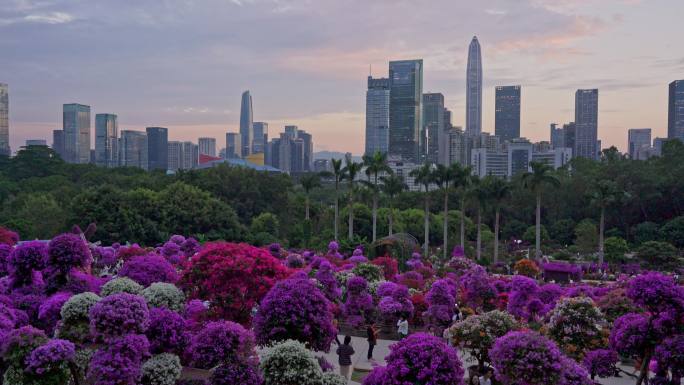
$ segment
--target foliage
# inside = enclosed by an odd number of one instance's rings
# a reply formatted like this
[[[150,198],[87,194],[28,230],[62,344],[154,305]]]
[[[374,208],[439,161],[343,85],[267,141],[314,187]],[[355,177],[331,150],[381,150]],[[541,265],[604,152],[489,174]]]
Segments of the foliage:
[[[618,362],[618,354],[614,350],[602,349],[598,349],[596,350],[588,351],[583,359],[582,364],[592,378],[596,377],[605,378],[614,376],[619,372],[616,366]]]
[[[67,340],[53,339],[45,344],[34,349],[26,361],[27,366],[25,371],[36,377],[34,381],[38,383],[48,385],[50,384],[59,385],[67,383],[71,380],[71,375],[68,364],[75,359],[75,345]]]
[[[506,385],[536,385],[555,384],[560,382],[562,367],[561,363],[562,355],[555,344],[551,341],[533,331],[512,331],[496,340],[490,352],[490,356],[497,380]]]
[[[260,365],[264,378],[264,385],[319,385],[323,374],[318,362],[311,352],[300,342],[291,340],[287,340],[279,343],[267,348],[262,355]]]
[[[637,250],[637,257],[646,265],[656,269],[666,269],[676,263],[675,258],[677,254],[676,248],[668,242],[653,241],[649,241],[642,244]]]
[[[556,306],[550,314],[548,326],[548,333],[551,338],[554,339],[567,355],[580,361],[586,351],[596,349],[605,345],[602,334],[602,326],[605,322],[604,316],[595,305],[592,299],[585,297],[577,298],[564,298],[559,301]]]
[[[178,274],[173,266],[163,257],[154,254],[150,254],[145,256],[136,256],[125,262],[119,271],[119,275],[130,278],[143,286],[148,286],[156,282],[176,283],[178,280]]]
[[[629,250],[627,243],[623,238],[617,237],[609,237],[605,239],[604,249],[605,247],[605,255],[608,261],[613,263],[617,262],[621,262],[624,258],[624,256]]]
[[[380,267],[374,264],[367,263],[363,263],[355,266],[352,271],[356,276],[360,276],[364,278],[369,282],[375,282],[381,280],[383,277],[383,272]]]
[[[113,294],[124,293],[132,294],[136,295],[140,294],[143,290],[143,286],[138,283],[127,277],[120,277],[109,281],[103,285],[100,292],[102,296],[106,297]]]
[[[239,324],[229,321],[209,322],[200,332],[193,336],[189,350],[189,354],[193,364],[197,367],[207,369],[218,365],[236,360],[247,362],[254,354],[254,338],[252,333]]]
[[[449,326],[453,315],[453,311],[456,300],[455,301],[456,287],[449,279],[441,279],[433,283],[425,299],[426,299],[429,306],[426,313],[430,319],[432,324],[443,328]]]
[[[372,317],[374,308],[373,298],[368,292],[368,282],[362,277],[354,276],[347,281],[347,289],[346,300],[342,308],[344,317],[353,327],[358,327],[370,321]]]
[[[459,346],[467,350],[469,354],[477,359],[480,367],[483,368],[485,363],[490,362],[489,351],[497,338],[504,336],[509,332],[520,328],[518,322],[508,313],[496,310],[480,314],[471,316],[454,324],[449,330],[449,335],[454,346]]]
[[[214,317],[229,319],[245,324],[249,323],[251,310],[266,294],[276,282],[285,278],[289,275],[289,270],[265,250],[242,244],[219,242],[204,245],[203,249],[196,255],[184,269],[180,286],[184,289],[187,296],[192,299],[200,298],[211,302],[210,314]]]
[[[126,293],[119,293],[104,298],[93,306],[89,311],[91,329],[94,334],[107,340],[129,334],[143,334],[149,325],[149,314],[148,307],[144,299],[139,296]]]
[[[302,342],[309,348],[321,351],[328,351],[332,342],[335,338],[337,331],[333,325],[333,316],[331,310],[331,304],[313,282],[307,279],[292,278],[277,283],[262,300],[258,311],[254,319],[254,330],[257,341],[261,346],[274,342],[292,339]]]
[[[598,230],[596,224],[592,220],[586,219],[579,222],[575,228],[575,244],[581,252],[586,253],[590,253],[596,251],[598,244]]]
[[[141,294],[145,299],[150,307],[164,307],[174,311],[180,312],[185,306],[185,294],[173,284],[160,282],[155,282],[143,290]]]
[[[528,259],[522,259],[515,263],[514,267],[514,271],[518,274],[526,276],[532,278],[536,278],[540,274],[540,270],[536,263],[532,260]]]
[[[94,385],[138,385],[142,375],[142,360],[149,355],[148,346],[148,342],[144,335],[130,334],[116,339],[99,349],[93,354],[87,374],[88,382]]]
[[[141,381],[142,385],[175,385],[177,380],[180,378],[182,369],[179,357],[173,354],[167,353],[163,353],[158,355],[153,356],[143,364],[141,369],[142,373],[142,377]]]
[[[219,366],[213,371],[210,382],[211,385],[260,385],[263,383],[263,379],[257,367],[251,363],[237,362],[229,362]]]
[[[155,354],[166,352],[179,354],[183,352],[189,343],[189,334],[186,330],[187,324],[184,318],[176,312],[170,310],[166,308],[152,308],[149,313],[150,315],[150,322],[146,331],[146,335],[150,344],[150,351]]]

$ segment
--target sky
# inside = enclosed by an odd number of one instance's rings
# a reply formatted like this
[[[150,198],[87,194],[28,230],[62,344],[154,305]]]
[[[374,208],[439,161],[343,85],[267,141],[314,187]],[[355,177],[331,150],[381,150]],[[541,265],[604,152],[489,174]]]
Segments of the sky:
[[[599,136],[604,146],[613,145],[625,151],[628,128],[653,128],[653,137],[667,135],[667,83],[684,77],[684,0],[173,0],[0,0],[0,82],[9,83],[11,145],[15,151],[26,139],[43,138],[51,142],[51,130],[61,128],[62,103],[90,104],[93,123],[95,113],[117,113],[120,130],[159,126],[168,127],[170,140],[195,140],[202,136],[216,137],[222,148],[226,132],[238,130],[241,92],[252,91],[255,121],[268,121],[270,137],[277,136],[285,124],[294,124],[314,135],[315,150],[363,152],[364,143],[366,79],[370,72],[375,77],[387,76],[389,60],[424,58],[424,92],[442,92],[456,126],[464,126],[466,56],[471,36],[477,35],[482,47],[484,75],[483,131],[493,132],[495,85],[522,85],[521,135],[533,140],[549,140],[549,122],[564,123],[574,120],[574,91],[579,88],[599,88]]]

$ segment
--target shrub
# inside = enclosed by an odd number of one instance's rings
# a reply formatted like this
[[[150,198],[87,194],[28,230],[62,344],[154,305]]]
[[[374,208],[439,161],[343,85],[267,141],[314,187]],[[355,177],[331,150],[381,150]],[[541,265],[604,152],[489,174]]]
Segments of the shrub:
[[[266,349],[263,354],[260,365],[264,378],[264,385],[319,385],[321,381],[323,373],[316,359],[310,351],[299,341],[288,340],[274,345]]]
[[[139,295],[142,291],[144,287],[131,279],[127,277],[120,277],[109,281],[103,285],[100,292],[103,297],[106,297],[114,294],[125,293]]]
[[[173,354],[167,353],[164,353],[153,356],[143,364],[141,369],[142,373],[141,385],[175,385],[177,380],[180,378],[182,369],[179,357]]]
[[[213,371],[210,382],[211,385],[260,385],[263,383],[263,379],[257,367],[251,364],[242,362],[231,362],[220,365]]]
[[[382,268],[384,277],[386,280],[390,280],[394,278],[394,277],[398,272],[398,262],[393,258],[389,256],[382,256],[372,260],[371,263]]]
[[[560,383],[562,367],[561,361],[562,355],[554,343],[535,332],[529,331],[512,331],[496,340],[490,352],[490,357],[495,370],[496,378],[504,384],[509,385],[538,385],[555,384]]]
[[[149,355],[149,347],[147,339],[143,336],[134,334],[131,334],[115,339],[93,354],[87,374],[88,383],[95,385],[138,385],[142,375],[142,360]]]
[[[150,351],[155,354],[166,352],[179,354],[183,352],[189,341],[189,336],[186,330],[186,321],[177,313],[166,308],[152,308],[150,311],[150,323],[147,329],[146,334],[150,344]]]
[[[0,244],[5,244],[9,246],[13,246],[19,241],[19,237],[17,233],[8,229],[4,227],[0,226]]]
[[[454,346],[460,346],[468,351],[470,355],[478,360],[478,367],[484,368],[485,363],[491,362],[489,356],[489,351],[492,347],[496,339],[505,335],[511,331],[518,329],[520,326],[513,316],[505,312],[496,310],[478,315],[474,315],[456,323],[449,328],[449,335]]]
[[[289,269],[283,266],[279,260],[271,256],[268,251],[243,244],[225,243],[211,243],[206,245],[191,261],[184,270],[181,283],[181,287],[185,289],[186,294],[192,299],[198,298],[210,301],[212,305],[210,315],[218,318],[231,319],[243,324],[249,324],[250,320],[251,309],[262,299],[275,283],[289,276]]]
[[[40,305],[38,312],[38,319],[41,325],[48,334],[51,334],[60,319],[60,313],[63,306],[69,299],[72,296],[71,293],[58,293],[51,296]]]
[[[535,281],[525,276],[515,276],[511,282],[511,290],[508,302],[507,309],[510,314],[522,319],[527,319],[532,315],[528,308],[529,304],[535,299],[539,289]]]
[[[371,282],[379,281],[383,278],[383,274],[382,270],[379,266],[372,264],[367,263],[359,264],[352,269],[352,273],[357,276],[363,277],[366,281]]]
[[[125,293],[120,293],[109,296],[101,300],[90,309],[90,327],[93,334],[107,340],[127,334],[144,334],[149,324],[149,314],[148,307],[143,297]]]
[[[236,359],[242,362],[248,362],[254,354],[254,338],[250,331],[247,330],[239,324],[228,321],[212,322],[205,325],[205,327],[192,338],[189,354],[191,358],[193,365],[200,368],[210,368]]]
[[[143,290],[142,295],[150,307],[164,307],[171,310],[179,312],[185,307],[185,296],[183,292],[173,284],[160,282],[156,282]]]
[[[7,267],[12,279],[12,286],[17,287],[29,285],[33,282],[33,272],[44,268],[47,255],[47,248],[45,243],[41,241],[29,241],[16,246],[12,251],[7,261]]]
[[[378,304],[378,308],[384,319],[393,322],[397,320],[397,318],[401,316],[410,318],[413,313],[413,304],[412,304],[408,288],[402,285],[397,285],[392,292],[391,296],[388,296],[381,298]]]
[[[320,264],[315,274],[315,279],[319,282],[321,289],[325,295],[331,302],[335,302],[339,300],[341,296],[341,291],[338,284],[337,280],[335,277],[333,267],[328,261],[324,261],[320,263]]]
[[[582,362],[583,365],[593,380],[596,377],[605,378],[614,376],[619,372],[616,366],[618,362],[618,354],[614,350],[602,349],[598,349],[587,352]]]
[[[433,283],[426,297],[426,299],[429,305],[427,312],[428,315],[432,324],[442,327],[446,327],[450,325],[454,310],[454,306],[456,302],[455,297],[455,288],[449,279],[441,279]]]
[[[71,374],[69,368],[69,363],[73,361],[75,357],[75,348],[74,344],[66,340],[54,339],[39,347],[33,350],[26,361],[27,366],[26,371],[35,377],[36,382],[45,385],[60,385],[69,383],[71,379]]]
[[[667,242],[653,241],[649,241],[640,245],[640,246],[637,250],[637,257],[645,264],[656,269],[666,269],[670,267],[676,262],[675,258],[677,254],[677,249],[671,244]]]
[[[626,296],[626,290],[622,288],[617,288],[610,291],[597,300],[597,305],[605,316],[608,322],[613,323],[618,318],[626,314],[639,312],[639,309],[630,298]]]
[[[467,305],[473,309],[482,309],[486,311],[493,310],[494,306],[493,302],[497,294],[496,289],[489,282],[489,276],[483,267],[478,265],[473,265],[460,274],[459,283],[462,298]]]
[[[48,255],[47,264],[65,273],[69,272],[73,268],[88,268],[92,262],[92,256],[86,242],[78,235],[70,233],[65,233],[55,237],[49,242],[47,251]]]
[[[337,332],[332,322],[333,318],[330,303],[321,292],[310,280],[292,278],[276,284],[263,299],[258,312],[254,320],[254,331],[259,345],[265,345],[271,342],[293,339],[301,342],[311,349],[323,351],[328,351]]]
[[[84,320],[88,322],[90,309],[102,299],[96,293],[88,292],[84,293],[78,294],[71,297],[65,302],[60,311],[61,318],[64,323],[73,323]]]
[[[521,259],[514,264],[514,269],[518,274],[526,276],[531,278],[535,278],[540,274],[540,270],[536,263],[532,260],[528,259]]]
[[[548,326],[548,333],[561,347],[567,355],[579,360],[583,357],[585,351],[596,349],[606,344],[602,335],[602,325],[606,322],[603,315],[590,298],[584,297],[578,298],[564,298],[560,300],[550,315]]]
[[[128,277],[140,284],[144,286],[148,286],[156,282],[176,283],[178,280],[178,274],[173,266],[163,257],[154,254],[150,254],[145,256],[136,256],[125,262],[119,272],[119,276]]]
[[[373,315],[374,307],[372,296],[368,292],[368,285],[366,280],[362,277],[358,277],[354,276],[347,281],[347,287],[346,300],[343,306],[343,314],[348,322],[354,327],[358,327],[370,321]]]

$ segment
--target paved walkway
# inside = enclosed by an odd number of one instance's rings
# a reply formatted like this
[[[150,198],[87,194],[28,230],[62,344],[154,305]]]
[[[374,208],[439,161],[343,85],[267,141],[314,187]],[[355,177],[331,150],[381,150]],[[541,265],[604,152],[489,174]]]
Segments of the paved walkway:
[[[389,346],[397,341],[385,340],[379,340],[374,350],[374,354],[375,362],[369,362],[366,358],[368,345],[366,339],[361,337],[352,337],[352,346],[355,352],[352,358],[354,372],[353,379],[360,381],[349,381],[349,385],[358,385],[362,378],[375,366],[385,366],[384,358],[388,355],[390,351]],[[635,380],[626,376],[619,378],[615,377],[604,379],[596,379],[603,385],[633,385]],[[337,345],[334,342],[330,352],[324,355],[329,362],[334,365],[337,373],[339,372],[338,358],[336,354]],[[459,349],[459,355],[465,368],[472,364],[468,359],[467,355],[462,353]],[[631,373],[633,368],[622,366],[622,369]],[[340,334],[339,338],[342,343],[344,336]],[[320,352],[315,355],[320,355]]]

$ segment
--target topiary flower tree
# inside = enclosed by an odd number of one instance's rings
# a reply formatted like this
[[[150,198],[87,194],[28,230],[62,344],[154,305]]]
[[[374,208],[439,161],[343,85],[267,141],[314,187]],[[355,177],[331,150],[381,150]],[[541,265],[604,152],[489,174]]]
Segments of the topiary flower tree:
[[[556,341],[566,354],[578,361],[582,359],[586,351],[596,349],[606,345],[607,341],[603,332],[603,325],[605,325],[606,321],[603,315],[590,298],[584,297],[561,299],[551,313],[547,327],[549,336]]]
[[[453,315],[455,302],[456,304],[455,295],[456,289],[450,280],[446,279],[441,279],[433,283],[426,297],[427,302],[429,305],[426,313],[427,313],[431,324],[440,328],[447,328],[451,323]]]
[[[185,295],[181,290],[174,285],[169,283],[157,282],[144,289],[141,294],[145,299],[150,307],[162,307],[179,312],[183,310],[185,305]]]
[[[61,320],[57,327],[57,336],[71,341],[75,343],[82,343],[88,340],[90,335],[89,325],[90,321],[89,315],[92,307],[102,299],[93,292],[87,292],[72,296],[65,302],[60,311]]]
[[[254,345],[254,338],[251,332],[245,329],[242,325],[228,321],[207,323],[203,329],[193,336],[188,352],[192,363],[195,367],[208,369],[223,364],[235,361],[244,363],[251,362],[255,356]]]
[[[541,271],[537,265],[533,260],[527,259],[521,259],[514,264],[514,271],[518,274],[531,278],[535,278],[539,275]]]
[[[378,266],[373,264],[367,263],[362,263],[357,265],[352,269],[352,273],[357,276],[361,276],[369,282],[373,282],[380,281],[383,277],[383,273],[382,269]]]
[[[368,292],[368,282],[362,277],[358,277],[354,276],[347,281],[346,299],[342,310],[346,321],[354,327],[358,327],[363,325],[371,320],[373,316],[374,306],[372,297]]]
[[[251,320],[251,310],[266,294],[275,283],[286,278],[291,273],[279,260],[270,255],[269,251],[244,244],[218,242],[206,244],[200,252],[194,256],[183,272],[180,285],[191,299],[197,298],[210,301],[211,305],[209,313],[214,317],[233,320],[242,324],[249,324]]]
[[[596,377],[605,378],[615,376],[618,372],[617,366],[618,360],[618,355],[616,351],[608,349],[599,349],[586,352],[582,364],[589,374],[593,381]]]
[[[413,313],[413,306],[408,288],[402,285],[398,285],[392,290],[391,295],[381,298],[378,304],[378,308],[383,319],[387,322],[392,323],[396,322],[399,317],[403,317],[410,318]]]
[[[334,275],[334,269],[332,265],[327,261],[322,261],[319,266],[314,276],[319,283],[321,289],[328,300],[332,302],[336,302],[340,300],[341,295],[341,291],[338,284],[337,280]]]
[[[178,313],[165,308],[152,308],[149,313],[150,315],[150,322],[145,334],[149,340],[151,353],[156,354],[167,352],[170,353],[181,354],[185,349],[189,343],[189,334],[186,330],[186,321]]]
[[[89,384],[98,385],[139,385],[142,375],[142,366],[143,360],[149,356],[149,344],[145,335],[129,334],[119,338],[115,338],[94,353],[90,362],[87,374],[87,380]]]
[[[263,385],[263,379],[257,366],[241,362],[231,362],[218,366],[212,373],[210,383],[212,385],[234,385],[238,384],[243,385]]]
[[[511,282],[511,290],[508,301],[507,310],[509,313],[519,318],[520,319],[527,320],[535,314],[529,310],[529,306],[531,302],[537,298],[539,288],[537,284],[533,279],[523,276],[514,276]]]
[[[36,281],[36,274],[40,276],[39,271],[45,267],[45,262],[47,258],[47,247],[45,242],[39,241],[29,241],[16,246],[9,255],[7,262],[7,268],[10,276],[11,288],[16,288],[30,285]]]
[[[254,330],[258,344],[266,345],[272,342],[294,339],[303,343],[309,348],[319,351],[328,351],[337,331],[333,324],[333,316],[331,310],[331,304],[314,283],[308,279],[291,278],[277,283],[263,299],[254,320]]]
[[[2,340],[0,348],[0,355],[6,368],[3,379],[3,383],[14,384],[33,384],[36,378],[34,373],[28,370],[29,361],[31,353],[37,348],[48,342],[48,339],[44,332],[31,326],[24,326],[13,330],[6,334]]]
[[[93,259],[89,247],[83,239],[78,235],[71,233],[64,233],[53,238],[49,243],[47,249],[47,258],[46,262],[47,268],[45,272],[48,292],[55,292],[65,285],[69,279],[69,275],[72,269],[82,269],[89,272]]]
[[[656,363],[656,377],[660,379],[665,383],[677,384],[678,380],[684,377],[684,334],[678,335],[666,338],[655,350],[653,357]]]
[[[460,385],[464,384],[464,371],[455,349],[449,346],[441,339],[425,333],[416,333],[390,346],[391,352],[385,359],[387,366],[374,369],[369,376],[370,380],[364,381],[364,385],[377,384],[411,384],[416,385],[451,384]]]
[[[463,302],[469,307],[474,310],[478,310],[489,311],[495,309],[495,301],[497,294],[496,289],[489,281],[489,276],[484,268],[478,265],[472,265],[460,274],[459,282],[460,296]]]
[[[121,293],[106,297],[97,303],[91,308],[89,313],[91,333],[95,336],[107,341],[129,334],[144,334],[149,325],[149,309],[143,297],[125,293]]]
[[[141,382],[142,385],[175,385],[181,375],[182,369],[181,363],[179,357],[173,354],[167,353],[163,353],[151,357],[151,358],[144,362],[141,368],[142,375]]]
[[[178,273],[171,263],[161,256],[153,254],[142,256],[136,256],[124,263],[122,267],[118,272],[119,276],[128,277],[145,287],[157,282],[176,283],[179,278]]]
[[[31,381],[25,381],[24,384],[34,383],[45,385],[61,385],[70,383],[72,376],[70,369],[70,364],[75,360],[75,345],[69,341],[58,339],[53,339],[33,350],[26,361],[27,366],[25,371]]]
[[[336,384],[330,380],[337,375],[324,373],[312,352],[306,348],[304,344],[298,341],[288,340],[276,344],[266,348],[261,357],[260,367],[264,378],[263,385],[307,385]]]
[[[144,287],[131,279],[127,277],[119,277],[109,281],[103,285],[100,292],[101,296],[106,297],[114,294],[125,293],[136,295],[140,294],[144,288]]]
[[[71,298],[72,294],[70,293],[56,293],[45,300],[40,306],[38,312],[38,318],[40,325],[48,334],[52,334],[52,333],[60,320],[60,314],[62,306]]]
[[[10,247],[15,245],[19,240],[19,235],[15,232],[11,230],[4,227],[0,226],[0,244],[4,244],[10,246]]]
[[[514,317],[505,312],[495,310],[485,313],[471,316],[454,324],[449,330],[449,336],[454,346],[459,346],[468,351],[469,355],[477,360],[480,371],[484,369],[486,364],[491,362],[489,352],[493,345],[496,339],[501,337],[512,331],[520,328],[519,324]]]

